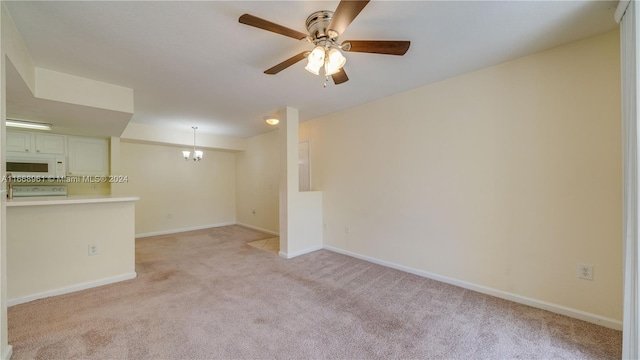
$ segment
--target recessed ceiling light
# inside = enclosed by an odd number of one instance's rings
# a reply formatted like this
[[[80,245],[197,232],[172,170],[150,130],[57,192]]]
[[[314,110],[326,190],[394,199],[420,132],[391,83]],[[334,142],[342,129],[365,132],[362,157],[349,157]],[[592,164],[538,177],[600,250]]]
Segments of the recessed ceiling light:
[[[279,119],[275,116],[265,116],[264,119],[266,123],[273,126],[278,124],[279,123]]]

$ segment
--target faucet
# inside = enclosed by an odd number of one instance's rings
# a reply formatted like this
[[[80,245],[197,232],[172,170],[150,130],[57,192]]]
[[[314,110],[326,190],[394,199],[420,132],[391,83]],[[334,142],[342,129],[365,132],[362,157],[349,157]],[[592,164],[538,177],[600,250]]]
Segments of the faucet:
[[[13,186],[12,175],[9,171],[9,173],[6,173],[6,177],[5,177],[7,184],[7,195],[8,199],[13,199]]]

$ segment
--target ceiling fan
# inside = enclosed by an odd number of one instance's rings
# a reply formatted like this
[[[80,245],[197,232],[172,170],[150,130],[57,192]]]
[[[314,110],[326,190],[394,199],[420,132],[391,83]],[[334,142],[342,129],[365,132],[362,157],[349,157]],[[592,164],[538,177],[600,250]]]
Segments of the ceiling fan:
[[[265,74],[274,75],[304,59],[309,60],[305,69],[316,75],[320,75],[320,70],[323,70],[325,78],[325,86],[330,75],[336,85],[341,84],[349,80],[343,67],[346,61],[341,51],[396,55],[403,56],[410,47],[410,41],[380,40],[349,40],[338,42],[339,37],[368,3],[370,0],[342,0],[334,12],[326,10],[316,11],[309,16],[306,21],[307,34],[276,24],[249,14],[243,14],[239,19],[240,23],[255,27],[297,39],[307,41],[315,45],[311,51],[304,51],[264,71]]]

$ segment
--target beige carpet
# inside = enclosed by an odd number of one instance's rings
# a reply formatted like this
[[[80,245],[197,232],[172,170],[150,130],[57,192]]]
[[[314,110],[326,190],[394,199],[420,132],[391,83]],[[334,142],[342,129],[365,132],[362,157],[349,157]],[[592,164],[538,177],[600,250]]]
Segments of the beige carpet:
[[[418,359],[613,359],[621,356],[621,333],[584,322],[491,297],[323,250],[288,260],[245,244],[272,236],[236,226],[137,240],[137,279],[20,305],[9,308],[9,341],[14,347],[14,359]]]

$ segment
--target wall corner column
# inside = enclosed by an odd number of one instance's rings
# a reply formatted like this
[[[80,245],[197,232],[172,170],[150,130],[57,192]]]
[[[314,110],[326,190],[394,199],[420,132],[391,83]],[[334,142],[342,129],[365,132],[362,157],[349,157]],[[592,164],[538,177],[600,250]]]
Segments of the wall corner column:
[[[8,343],[7,297],[7,280],[6,271],[7,267],[6,262],[7,257],[6,234],[6,184],[3,180],[0,184],[0,294],[0,359],[7,360],[12,356],[12,348]],[[6,155],[5,151],[6,127],[6,70],[7,52],[6,48],[7,44],[7,30],[17,33],[10,20],[3,4],[0,2],[1,11],[0,22],[0,111],[0,175],[4,179],[6,172],[5,159]]]
[[[298,110],[290,107],[285,107],[279,110],[280,125],[279,130],[280,175],[279,208],[280,230],[280,257],[291,258],[317,250],[322,248],[322,192],[299,192],[299,166],[298,162],[299,126]]]
[[[293,157],[295,151],[297,156],[298,138],[298,125],[299,123],[298,110],[290,107],[279,108],[280,125],[279,126],[278,142],[280,158],[279,204],[280,240],[280,256],[287,258],[290,233],[289,213],[293,210],[295,193],[298,189],[297,157]]]
[[[638,58],[640,34],[640,28],[636,25],[640,17],[640,10],[635,1],[621,1],[616,12],[616,19],[620,21],[622,101],[623,143],[623,254],[624,261],[623,328],[623,340],[622,359],[638,359],[640,355],[640,270],[639,266],[640,256],[640,235],[638,225],[640,195],[639,191],[640,185],[638,157],[640,140],[640,134],[638,130],[638,104],[640,93],[640,79]]]

